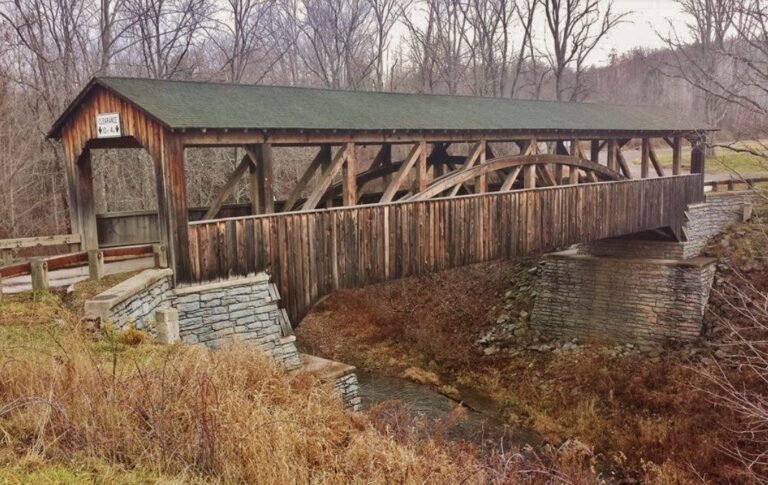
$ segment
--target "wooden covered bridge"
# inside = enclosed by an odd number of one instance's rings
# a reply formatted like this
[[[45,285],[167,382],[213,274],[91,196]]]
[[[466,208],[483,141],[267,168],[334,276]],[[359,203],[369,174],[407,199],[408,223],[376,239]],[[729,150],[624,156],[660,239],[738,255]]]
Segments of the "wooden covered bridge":
[[[663,108],[528,101],[471,97],[380,93],[121,78],[94,78],[55,123],[49,136],[62,142],[65,149],[72,232],[79,235],[83,250],[118,244],[160,241],[166,248],[177,286],[267,271],[275,278],[292,321],[298,322],[319,297],[336,290],[489,260],[542,252],[586,241],[653,230],[681,239],[686,206],[703,200],[704,147],[710,128]],[[156,212],[96,216],[91,157],[92,149],[145,148],[154,162],[158,206]],[[186,201],[185,150],[197,147],[241,147],[245,155],[212,207],[191,210]],[[317,152],[289,194],[277,201],[273,193],[273,163],[275,150],[314,146]],[[241,176],[249,178],[250,205],[224,205]],[[635,174],[622,151],[637,145],[641,154],[640,171]],[[673,165],[665,170],[655,151],[659,145],[671,147]],[[683,145],[691,144],[690,174],[683,174]],[[134,226],[133,235],[114,230]]]

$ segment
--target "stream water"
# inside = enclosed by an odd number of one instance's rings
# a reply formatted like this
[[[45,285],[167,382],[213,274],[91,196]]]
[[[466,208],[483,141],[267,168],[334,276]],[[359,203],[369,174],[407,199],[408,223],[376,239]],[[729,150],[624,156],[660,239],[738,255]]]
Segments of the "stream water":
[[[460,389],[463,401],[467,403],[465,417],[447,432],[448,439],[460,441],[469,441],[479,446],[482,450],[489,451],[501,449],[521,448],[527,444],[537,446],[542,440],[535,432],[524,428],[506,425],[494,402],[490,399],[470,389]],[[360,389],[360,395],[365,409],[385,401],[399,401],[413,418],[424,420],[427,426],[437,425],[443,418],[447,418],[460,403],[437,392],[426,386],[402,379],[357,370]]]

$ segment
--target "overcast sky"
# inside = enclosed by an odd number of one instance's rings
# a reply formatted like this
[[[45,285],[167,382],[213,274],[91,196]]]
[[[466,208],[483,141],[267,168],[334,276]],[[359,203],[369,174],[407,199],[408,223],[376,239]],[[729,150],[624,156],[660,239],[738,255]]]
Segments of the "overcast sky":
[[[684,33],[686,20],[674,0],[614,0],[615,7],[618,12],[633,12],[628,19],[627,23],[615,29],[593,55],[592,63],[602,64],[606,62],[612,49],[616,49],[617,53],[624,53],[637,46],[653,48],[663,46],[655,31],[665,34],[669,31],[669,20],[673,23],[680,34]]]

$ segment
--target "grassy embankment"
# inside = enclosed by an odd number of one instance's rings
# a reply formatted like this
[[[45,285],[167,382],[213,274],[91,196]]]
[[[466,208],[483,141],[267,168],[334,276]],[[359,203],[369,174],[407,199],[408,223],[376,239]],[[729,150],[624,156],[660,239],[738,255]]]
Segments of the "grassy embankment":
[[[509,421],[529,426],[556,445],[575,438],[591,450],[598,468],[623,476],[665,483],[686,483],[703,479],[740,480],[743,469],[721,449],[732,445],[738,417],[713,405],[704,390],[712,387],[700,373],[716,363],[717,342],[703,340],[692,345],[643,350],[580,344],[553,352],[540,350],[539,341],[521,346],[512,342],[488,355],[476,342],[508,321],[507,314],[518,328],[524,328],[535,297],[533,268],[535,261],[493,263],[362,289],[338,292],[319,304],[298,329],[299,339],[318,353],[363,367],[417,380],[450,394],[468,386],[492,396],[500,405]],[[709,252],[726,261],[765,292],[768,288],[766,224],[742,224],[710,245]],[[707,320],[710,324],[727,311],[720,295],[713,295]],[[731,278],[733,272],[721,264],[717,281]]]
[[[73,296],[25,294],[4,299],[0,306],[0,483],[481,483],[541,483],[553,476],[547,467],[557,463],[559,475],[577,482],[592,476],[577,450],[552,455],[546,462],[512,453],[480,458],[470,445],[446,442],[440,435],[426,433],[402,414],[372,411],[370,415],[347,412],[331,387],[307,375],[286,375],[255,350],[237,346],[213,352],[201,347],[154,345],[141,332],[87,331],[80,324],[82,300],[118,280],[112,276],[103,284],[81,283]]]
[[[708,157],[706,169],[708,174],[751,174],[764,172],[768,172],[768,164],[765,159],[748,153],[743,153],[732,151],[722,148],[717,148],[715,156]],[[658,152],[658,159],[663,168],[672,168],[672,155],[671,151],[666,149]],[[683,152],[683,173],[687,173],[690,168],[690,151],[688,150]],[[639,165],[641,161],[637,160],[635,164]],[[738,148],[740,144],[734,145]]]

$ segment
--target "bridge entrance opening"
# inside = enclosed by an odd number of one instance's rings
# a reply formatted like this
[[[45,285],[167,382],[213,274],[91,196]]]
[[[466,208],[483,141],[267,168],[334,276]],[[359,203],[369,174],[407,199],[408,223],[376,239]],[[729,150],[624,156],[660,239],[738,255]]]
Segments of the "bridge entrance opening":
[[[157,181],[151,157],[145,150],[137,148],[120,149],[91,149],[93,203],[95,207],[98,248],[107,248],[158,243],[159,239],[157,224]]]

